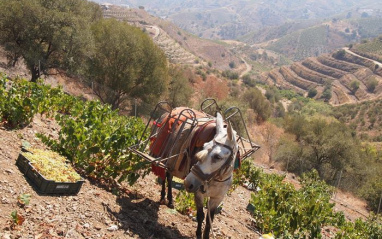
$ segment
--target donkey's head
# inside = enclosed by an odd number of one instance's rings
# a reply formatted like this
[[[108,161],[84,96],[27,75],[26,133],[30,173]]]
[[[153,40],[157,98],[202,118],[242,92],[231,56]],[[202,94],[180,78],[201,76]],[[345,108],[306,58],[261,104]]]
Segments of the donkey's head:
[[[238,145],[236,139],[236,133],[232,128],[230,123],[228,122],[225,128],[222,117],[218,112],[216,120],[216,134],[213,140],[204,144],[203,149],[194,156],[199,160],[192,168],[190,173],[186,177],[184,181],[185,188],[189,192],[195,192],[200,189],[205,190],[202,186],[211,181],[211,180],[222,181],[228,180],[232,175],[234,161],[238,149]]]

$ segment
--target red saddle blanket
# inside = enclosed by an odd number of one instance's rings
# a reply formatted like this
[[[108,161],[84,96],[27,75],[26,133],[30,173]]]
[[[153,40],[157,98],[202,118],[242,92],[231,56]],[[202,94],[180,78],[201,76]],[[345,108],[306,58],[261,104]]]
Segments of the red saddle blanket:
[[[214,137],[216,133],[216,122],[214,118],[200,111],[192,110],[195,114],[193,115],[184,110],[189,108],[179,107],[164,115],[157,121],[153,123],[157,133],[150,138],[150,154],[155,157],[167,158],[165,164],[170,172],[175,176],[179,178],[185,178],[193,164],[195,163],[194,154],[202,148],[205,143],[211,141]],[[152,172],[163,179],[165,178],[165,169],[153,163],[152,166]],[[188,120],[193,120],[195,115],[196,118],[196,125],[184,124],[182,129],[180,129],[182,124]],[[176,135],[177,139],[173,139]]]

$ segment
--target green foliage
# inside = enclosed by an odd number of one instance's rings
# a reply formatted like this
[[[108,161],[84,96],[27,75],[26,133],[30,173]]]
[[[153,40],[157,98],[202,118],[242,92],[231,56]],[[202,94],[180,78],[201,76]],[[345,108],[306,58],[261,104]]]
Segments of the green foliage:
[[[25,217],[18,213],[17,210],[13,210],[15,211],[12,211],[10,215],[11,219],[11,227],[14,228],[18,225],[22,225],[24,223],[25,219]]]
[[[281,98],[281,96],[278,90],[274,87],[269,87],[271,88],[267,88],[266,91],[265,95],[268,100],[272,103],[278,103]]]
[[[354,80],[350,83],[350,87],[353,93],[354,93],[359,89],[359,85],[360,85],[359,81],[355,80]]]
[[[243,83],[248,86],[251,87],[255,87],[256,83],[255,85],[255,80],[251,78],[252,77],[248,74],[247,74],[243,76],[242,79]]]
[[[56,114],[56,120],[60,125],[59,138],[55,140],[45,135],[38,135],[49,147],[67,157],[79,168],[85,172],[91,177],[113,183],[114,179],[120,182],[126,180],[132,185],[141,175],[147,174],[147,165],[141,161],[139,157],[128,152],[127,148],[137,143],[140,136],[145,126],[140,118],[129,118],[118,115],[118,111],[113,111],[110,106],[101,104],[95,101],[85,102],[63,93],[61,89],[53,89],[48,86],[19,79],[9,82],[4,76],[0,81],[0,106],[0,111],[8,124],[17,127],[25,126],[30,123],[36,113],[44,113],[48,115]]]
[[[63,92],[58,89],[53,89],[39,82],[35,83],[31,83],[23,79],[16,79],[10,82],[5,76],[0,78],[0,115],[2,115],[3,119],[10,128],[17,128],[24,127],[29,124],[37,113],[51,115],[53,108],[59,106],[57,103],[59,99],[63,97]]]
[[[276,160],[281,161],[285,165],[289,164],[288,170],[298,173],[302,173],[314,169],[318,171],[321,178],[331,183],[335,181],[337,174],[347,165],[350,160],[355,160],[360,156],[359,147],[356,140],[352,137],[351,132],[345,125],[341,123],[328,121],[328,119],[314,117],[308,120],[304,116],[298,115],[286,117],[284,127],[288,133],[293,133],[296,137],[296,143],[284,141],[285,146],[281,145],[277,154]]]
[[[146,103],[156,102],[159,97],[166,92],[168,81],[168,71],[166,58],[162,50],[154,44],[150,37],[139,29],[128,24],[114,19],[104,19],[93,25],[92,30],[95,41],[95,52],[89,59],[89,65],[87,74],[90,79],[98,84],[94,88],[95,92],[100,98],[102,102],[111,104],[113,109],[117,109],[123,102],[136,97]]]
[[[180,213],[184,215],[194,215],[196,212],[196,205],[194,199],[194,194],[186,192],[185,190],[180,190],[175,199],[175,209]]]
[[[75,71],[82,67],[84,58],[92,49],[90,27],[90,23],[100,18],[101,14],[100,8],[94,3],[89,2],[85,0],[72,1],[60,0],[0,0],[0,43],[8,51],[8,58],[13,65],[22,57],[26,65],[32,76],[32,81],[36,81],[42,73],[47,74],[49,69],[54,68],[60,68]]]
[[[279,91],[282,97],[284,97],[289,100],[295,99],[302,102],[306,102],[310,99],[308,99],[297,93],[291,90],[281,90]]]
[[[344,221],[344,216],[340,213],[334,213],[333,208],[334,204],[329,202],[331,195],[333,189],[318,179],[318,173],[314,171],[303,175],[300,181],[302,188],[296,191],[290,183],[283,182],[284,176],[280,176],[275,174],[262,174],[259,185],[260,189],[256,194],[252,194],[250,202],[254,207],[253,214],[257,226],[261,232],[267,232],[272,231],[277,237],[284,238],[317,238],[321,237],[321,230],[324,225],[342,225]]]
[[[369,92],[373,93],[378,84],[378,79],[377,81],[375,77],[372,77],[368,79],[366,83],[366,86]]]
[[[378,38],[376,38],[372,40],[365,43],[355,45],[352,50],[353,51],[358,54],[366,57],[369,58],[373,59],[377,61],[382,62],[382,41]]]
[[[132,154],[127,151],[127,147],[135,144],[139,141],[138,137],[142,134],[144,127],[142,120],[138,118],[128,118],[118,115],[117,111],[113,111],[110,106],[101,104],[95,101],[85,102],[78,101],[71,110],[69,115],[57,115],[56,119],[61,127],[59,134],[59,138],[55,140],[43,135],[38,135],[48,146],[64,155],[74,163],[78,167],[84,169],[89,176],[98,179],[104,179],[113,182],[114,178],[120,182],[126,180],[132,185],[139,177],[139,170],[143,169],[147,169],[147,164],[143,163],[138,156]],[[148,173],[143,171],[143,174]]]
[[[285,109],[282,103],[280,102],[278,102],[275,107],[273,116],[277,118],[283,118],[286,114]]]
[[[248,103],[249,108],[253,109],[256,114],[256,120],[260,122],[266,121],[270,116],[271,114],[271,108],[270,103],[262,94],[260,90],[256,88],[253,88],[248,90],[244,93],[242,97],[243,101]]]
[[[287,132],[295,135],[298,142],[303,136],[305,136],[307,133],[307,122],[304,116],[300,114],[290,115],[290,114],[286,116],[284,120],[284,127],[286,131]]]
[[[381,129],[381,123],[382,119],[381,115],[382,109],[382,100],[377,100],[361,102],[358,104],[352,104],[344,105],[337,107],[333,114],[336,118],[345,123],[352,126],[354,130],[356,130],[358,134],[368,134],[370,138],[376,141],[380,141],[379,134],[374,134]]]
[[[353,223],[351,222],[347,222],[342,226],[341,226],[339,231],[336,235],[335,239],[345,239],[360,238],[381,239],[382,237],[382,217],[377,215],[371,214],[365,221],[359,218]]]
[[[363,187],[363,191],[361,192],[362,196],[367,202],[369,208],[375,212],[377,212],[379,206],[382,207],[382,205],[380,205],[380,200],[382,196],[382,177],[379,175],[374,175],[375,179],[374,181],[368,183]],[[380,207],[380,211],[382,212],[382,210]]]
[[[332,116],[333,112],[333,107],[330,105],[320,101],[310,100],[304,104],[301,109],[301,113],[304,115],[315,116],[313,115],[328,116]]]
[[[339,50],[335,52],[334,52],[332,56],[337,59],[343,59],[346,53],[346,51],[342,49],[340,50]]]
[[[7,80],[5,75],[2,74],[4,73],[0,73],[0,124],[3,120],[3,116],[5,108],[6,101],[5,100],[8,93],[7,92],[6,87],[8,80]]]
[[[170,78],[171,78],[169,86],[170,86],[169,93],[169,98],[168,102],[173,106],[176,107],[189,104],[192,93],[193,92],[192,87],[186,74],[185,69],[176,66],[172,66],[170,70]]]
[[[236,72],[228,70],[226,70],[222,72],[222,76],[232,80],[237,79],[239,78],[239,74]]]
[[[25,206],[29,205],[31,196],[30,194],[22,194],[18,196],[18,202],[22,207]]]
[[[332,96],[332,92],[331,85],[329,85],[331,86],[327,85],[324,90],[321,97],[322,98],[326,101],[329,101],[330,100]]]
[[[378,115],[381,108],[379,101],[366,103],[365,102],[358,106],[346,105],[339,107],[334,111],[330,108],[310,106],[309,109],[300,110],[300,114],[288,114],[284,119],[284,127],[286,132],[291,134],[280,139],[280,143],[277,149],[275,160],[281,163],[283,168],[289,171],[301,174],[314,168],[327,183],[335,185],[340,181],[340,188],[361,196],[366,200],[370,209],[377,211],[382,187],[379,183],[382,179],[379,172],[382,170],[382,166],[380,160],[382,154],[376,147],[371,144],[360,144],[359,140],[355,137],[354,129],[346,127],[343,122],[352,122],[353,115],[357,115],[357,119],[369,119],[371,123],[373,118]],[[334,115],[342,120],[342,124],[332,119],[329,115]],[[330,117],[317,117],[322,114]],[[376,119],[374,126],[380,122]],[[303,115],[309,115],[309,118]],[[361,125],[361,121],[357,124]]]
[[[260,175],[262,175],[262,171],[258,168],[255,167],[253,163],[249,160],[245,160],[242,164],[239,170],[234,171],[233,186],[232,190],[234,190],[237,186],[247,184],[249,188],[257,188],[260,182]]]
[[[317,90],[315,88],[311,88],[310,90],[309,88],[308,97],[310,98],[314,98],[317,94]]]
[[[338,228],[336,238],[346,239],[355,238],[381,238],[382,234],[381,216],[372,215],[365,221],[358,219],[354,222],[346,222],[343,213],[334,211],[334,204],[329,201],[335,189],[319,179],[318,173],[314,170],[303,174],[299,180],[301,188],[296,190],[292,184],[284,181],[285,177],[283,175],[271,174],[264,174],[261,169],[256,169],[251,162],[244,162],[240,171],[236,176],[238,182],[248,182],[256,192],[251,195],[250,203],[251,207],[247,207],[251,212],[257,227],[261,233],[272,232],[278,238],[322,238],[321,232],[325,226]]]

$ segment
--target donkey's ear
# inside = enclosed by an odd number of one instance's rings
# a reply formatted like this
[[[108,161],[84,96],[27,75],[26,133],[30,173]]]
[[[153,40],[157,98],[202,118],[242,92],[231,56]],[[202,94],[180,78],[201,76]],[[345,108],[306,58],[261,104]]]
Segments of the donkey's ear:
[[[228,121],[227,134],[228,139],[232,141],[236,140],[235,139],[234,133],[232,127],[231,123]]]
[[[223,119],[220,113],[217,113],[216,122],[216,135],[219,135],[224,130]]]

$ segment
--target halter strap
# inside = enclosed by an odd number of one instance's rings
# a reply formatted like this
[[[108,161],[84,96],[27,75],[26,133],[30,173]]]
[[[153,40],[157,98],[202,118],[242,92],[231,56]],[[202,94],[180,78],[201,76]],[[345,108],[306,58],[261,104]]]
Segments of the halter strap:
[[[199,165],[195,164],[191,169],[191,171],[197,178],[203,182],[203,186],[204,186],[212,180],[219,182],[224,182],[229,180],[232,176],[232,175],[225,179],[224,180],[219,178],[219,176],[222,177],[228,171],[231,166],[231,162],[233,161],[233,148],[227,145],[221,143],[214,140],[215,145],[214,146],[214,147],[218,145],[219,146],[224,147],[230,150],[230,152],[231,152],[229,157],[224,164],[220,168],[209,174],[205,174],[201,169]]]

